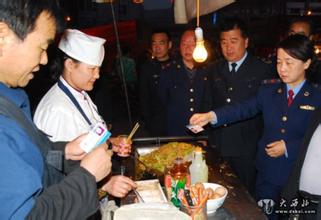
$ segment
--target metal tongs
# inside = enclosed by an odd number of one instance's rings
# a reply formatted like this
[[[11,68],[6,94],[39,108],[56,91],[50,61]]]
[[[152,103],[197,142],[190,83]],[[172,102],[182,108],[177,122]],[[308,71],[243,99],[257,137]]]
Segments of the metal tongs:
[[[143,203],[145,203],[145,202],[142,197],[136,189],[133,189],[134,192],[139,200]]]
[[[130,154],[130,157],[134,159],[144,166],[145,167],[145,171],[150,174],[155,178],[157,178],[158,174],[158,173],[147,165],[141,160],[140,161],[139,157],[135,157],[134,155]]]
[[[131,154],[130,157],[132,157],[132,158],[137,160],[138,162],[144,166],[146,170],[150,170],[150,169],[144,162],[139,159],[139,157],[135,157],[135,156]]]

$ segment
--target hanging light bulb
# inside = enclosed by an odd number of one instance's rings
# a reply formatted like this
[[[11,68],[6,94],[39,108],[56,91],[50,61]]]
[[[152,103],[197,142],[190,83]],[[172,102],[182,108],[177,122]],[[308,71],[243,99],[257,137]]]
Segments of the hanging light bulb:
[[[193,58],[195,61],[200,63],[205,61],[207,59],[208,55],[207,51],[206,50],[204,45],[203,32],[201,28],[199,27],[198,26],[195,30],[196,42],[196,46],[193,52]]]
[[[197,27],[195,30],[196,42],[196,46],[193,52],[193,58],[195,61],[200,63],[205,61],[207,58],[208,54],[205,48],[204,43],[203,34],[203,30],[199,27],[200,21],[199,16],[200,18],[200,0],[197,0],[196,5],[197,3]]]

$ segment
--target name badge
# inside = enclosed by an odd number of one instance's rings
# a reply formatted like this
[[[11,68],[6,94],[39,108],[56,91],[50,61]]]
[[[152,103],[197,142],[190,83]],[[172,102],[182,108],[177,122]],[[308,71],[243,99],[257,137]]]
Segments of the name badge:
[[[306,105],[300,105],[300,109],[312,111],[316,109],[315,108],[314,106]]]

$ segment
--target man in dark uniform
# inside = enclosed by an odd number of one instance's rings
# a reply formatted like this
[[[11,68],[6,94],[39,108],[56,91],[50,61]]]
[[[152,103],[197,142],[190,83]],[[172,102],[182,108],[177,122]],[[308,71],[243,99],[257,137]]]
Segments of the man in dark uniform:
[[[236,18],[225,19],[225,21],[220,27],[220,42],[222,53],[225,59],[214,64],[211,68],[210,74],[213,108],[217,108],[226,105],[228,105],[245,100],[255,95],[262,81],[271,77],[269,66],[256,58],[247,51],[249,40],[246,25],[240,20]],[[257,116],[250,119],[217,128],[210,131],[210,139],[212,143],[218,147],[222,155],[229,163],[241,181],[247,188],[252,195],[254,192],[256,171],[255,168],[255,159],[257,143],[261,134],[262,126],[262,120],[261,116]]]
[[[172,46],[171,38],[168,32],[161,30],[157,30],[153,32],[151,39],[151,46],[153,59],[147,62],[142,66],[140,74],[139,83],[140,103],[141,109],[142,119],[148,131],[150,136],[164,136],[166,131],[165,126],[165,111],[159,99],[158,92],[160,73],[162,69],[169,65],[170,61],[169,51]]]
[[[161,76],[159,91],[160,98],[164,106],[166,106],[166,131],[168,136],[184,136],[194,134],[185,127],[189,124],[189,119],[195,112],[204,111],[202,108],[206,101],[205,98],[210,98],[210,95],[206,95],[205,92],[210,90],[206,89],[207,83],[207,74],[204,68],[197,68],[192,56],[196,43],[195,34],[193,30],[186,30],[183,34],[180,41],[180,53],[182,58],[171,63],[171,65],[164,69]]]

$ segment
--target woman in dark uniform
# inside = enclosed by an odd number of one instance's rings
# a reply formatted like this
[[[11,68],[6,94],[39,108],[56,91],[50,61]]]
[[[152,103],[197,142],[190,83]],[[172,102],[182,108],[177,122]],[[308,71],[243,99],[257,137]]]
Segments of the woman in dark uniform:
[[[256,181],[256,200],[271,199],[275,202],[279,200],[280,192],[286,181],[298,156],[300,144],[308,127],[308,122],[314,110],[321,105],[321,93],[320,89],[310,83],[307,79],[315,63],[315,57],[313,44],[307,37],[300,35],[293,35],[280,42],[277,48],[277,70],[282,82],[268,82],[261,86],[256,96],[244,102],[229,106],[226,106],[204,114],[194,114],[191,118],[189,123],[202,126],[210,122],[218,126],[238,121],[252,117],[259,113],[263,113],[264,123],[264,132],[258,144],[258,150],[256,160],[256,166],[258,173]]]

